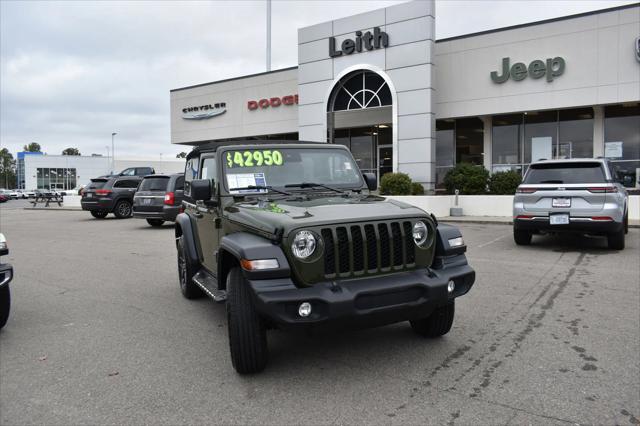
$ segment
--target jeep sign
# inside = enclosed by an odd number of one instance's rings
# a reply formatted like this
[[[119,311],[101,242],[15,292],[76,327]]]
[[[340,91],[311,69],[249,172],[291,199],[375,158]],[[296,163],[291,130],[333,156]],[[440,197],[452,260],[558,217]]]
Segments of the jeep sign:
[[[500,76],[497,71],[491,72],[490,76],[493,82],[500,84],[506,82],[510,77],[517,82],[525,79],[527,75],[534,79],[539,79],[546,75],[546,81],[551,82],[554,78],[563,74],[566,66],[565,60],[561,57],[550,58],[546,59],[546,63],[541,60],[535,60],[530,63],[528,67],[523,62],[518,62],[509,67],[510,62],[510,58],[506,57],[502,59],[502,72]]]

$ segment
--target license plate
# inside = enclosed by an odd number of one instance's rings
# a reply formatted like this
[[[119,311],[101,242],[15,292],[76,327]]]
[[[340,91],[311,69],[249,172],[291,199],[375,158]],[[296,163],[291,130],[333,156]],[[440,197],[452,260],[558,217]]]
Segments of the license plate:
[[[142,204],[145,205],[150,205],[152,200],[150,199],[142,199]]]
[[[553,225],[564,225],[569,224],[569,214],[553,214],[555,215],[550,215],[550,224]]]
[[[85,193],[86,198],[92,198],[92,195],[94,194],[90,193]]]
[[[552,207],[563,208],[571,207],[571,198],[553,198],[552,201]]]

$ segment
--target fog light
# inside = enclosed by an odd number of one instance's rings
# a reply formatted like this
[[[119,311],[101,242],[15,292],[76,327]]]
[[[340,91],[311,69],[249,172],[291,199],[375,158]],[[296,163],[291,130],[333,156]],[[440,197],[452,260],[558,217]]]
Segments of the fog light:
[[[307,302],[304,302],[300,304],[298,311],[300,317],[308,317],[311,313],[312,309],[311,304]]]
[[[454,291],[455,287],[455,282],[452,280],[448,282],[448,286],[447,287],[448,293],[452,293]]]

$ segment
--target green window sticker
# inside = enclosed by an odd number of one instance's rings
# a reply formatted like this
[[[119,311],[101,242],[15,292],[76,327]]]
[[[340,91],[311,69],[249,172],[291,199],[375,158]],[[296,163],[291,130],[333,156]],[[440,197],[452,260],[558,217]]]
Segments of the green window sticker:
[[[284,164],[284,159],[282,153],[277,150],[256,150],[252,151],[246,150],[248,151],[228,151],[226,154],[227,168],[271,166],[280,166]]]

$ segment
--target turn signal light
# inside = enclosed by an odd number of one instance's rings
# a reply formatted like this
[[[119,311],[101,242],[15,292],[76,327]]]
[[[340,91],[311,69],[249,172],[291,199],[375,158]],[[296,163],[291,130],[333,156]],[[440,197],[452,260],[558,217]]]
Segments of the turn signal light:
[[[279,266],[277,259],[261,259],[255,260],[241,259],[240,263],[243,269],[250,271],[261,270],[273,269],[277,269]]]
[[[174,192],[167,192],[165,195],[164,200],[164,204],[173,206],[175,202],[175,196]]]

